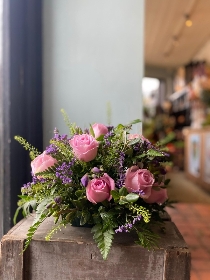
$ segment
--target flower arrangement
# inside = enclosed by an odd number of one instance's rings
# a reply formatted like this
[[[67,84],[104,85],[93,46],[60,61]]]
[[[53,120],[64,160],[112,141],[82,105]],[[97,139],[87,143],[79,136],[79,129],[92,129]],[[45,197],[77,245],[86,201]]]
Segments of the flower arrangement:
[[[46,233],[46,240],[50,239],[53,233],[66,224],[92,227],[93,237],[104,259],[106,259],[115,234],[134,231],[136,232],[137,239],[136,243],[148,249],[158,246],[158,235],[152,231],[151,226],[155,223],[162,225],[161,213],[168,202],[166,189],[170,179],[165,179],[168,154],[160,146],[152,144],[141,135],[134,135],[130,133],[132,126],[140,120],[136,120],[127,125],[120,124],[115,127],[96,123],[84,130],[71,123],[64,111],[64,116],[69,128],[70,135],[60,135],[56,128],[54,132],[54,137],[50,140],[50,144],[43,153],[39,152],[20,136],[14,138],[30,151],[32,174],[32,182],[25,184],[22,188],[17,210],[14,218],[14,222],[21,209],[24,216],[30,215],[32,209],[36,213],[34,221],[28,232],[24,250],[27,248],[40,224],[48,217],[53,216],[55,225],[50,232]]]

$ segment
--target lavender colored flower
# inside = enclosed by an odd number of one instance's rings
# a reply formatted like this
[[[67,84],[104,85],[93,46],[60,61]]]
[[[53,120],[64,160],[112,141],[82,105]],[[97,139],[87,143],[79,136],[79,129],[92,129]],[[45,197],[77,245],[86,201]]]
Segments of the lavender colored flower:
[[[139,195],[139,196],[144,195],[145,195],[145,192],[142,190],[139,190],[131,192]]]
[[[122,232],[128,232],[132,229],[133,225],[132,223],[126,223],[125,225],[119,226],[119,228],[115,230],[115,233]]]
[[[46,179],[41,177],[37,177],[37,176],[32,174],[32,184],[42,183],[46,182]]]
[[[89,180],[89,178],[87,174],[86,174],[81,178],[81,182],[84,187],[87,187]]]
[[[119,152],[119,158],[116,168],[117,166],[118,178],[116,182],[116,186],[119,188],[120,188],[124,185],[125,179],[125,172],[123,167],[125,158],[125,153],[121,152]]]
[[[21,189],[21,192],[24,193],[28,193],[31,189],[32,182],[31,184],[30,182],[28,183],[23,185]]]
[[[114,134],[110,129],[104,136],[105,146],[106,147],[110,147],[111,146],[111,142],[109,138],[115,135]]]
[[[136,222],[140,221],[142,216],[140,215],[138,215],[138,216],[134,218],[132,224],[133,222],[133,226]]]
[[[131,224],[131,222],[129,222],[124,225],[119,226],[119,228],[115,230],[115,233],[122,232],[128,232],[132,229],[134,224],[139,221],[141,220],[141,215],[136,216],[133,220]]]
[[[49,144],[51,145],[47,147],[45,151],[46,151],[46,154],[56,154],[58,152],[58,148],[53,144]]]
[[[64,135],[57,134],[56,133],[52,139],[53,140],[60,141],[64,143],[64,144],[68,144],[68,143],[70,139],[68,136],[69,135],[63,134]]]
[[[107,126],[108,131],[112,131],[114,128],[114,126]]]
[[[141,145],[140,147],[140,143],[136,143],[138,144],[133,145],[133,150],[137,152],[140,151]]]
[[[72,181],[72,176],[73,174],[72,167],[74,164],[76,160],[76,159],[73,158],[72,161],[71,161],[67,163],[68,162],[63,162],[62,165],[61,165],[56,168],[56,172],[55,174],[57,178],[61,179],[63,184],[70,184]]]
[[[31,187],[31,183],[30,182],[26,184],[24,184],[22,188],[25,189],[27,189]]]

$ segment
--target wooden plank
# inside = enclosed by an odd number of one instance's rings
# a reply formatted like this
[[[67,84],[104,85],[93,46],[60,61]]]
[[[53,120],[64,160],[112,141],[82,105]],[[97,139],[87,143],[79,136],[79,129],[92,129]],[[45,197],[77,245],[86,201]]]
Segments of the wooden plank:
[[[12,239],[8,236],[7,236],[2,239],[1,246],[1,275],[1,279],[4,280],[24,280],[23,275],[23,255],[20,254],[23,249],[24,244],[24,240],[22,239],[18,240],[16,239]]]
[[[167,279],[174,280],[186,280],[190,279],[190,270],[191,266],[190,257],[190,253],[188,249],[176,248],[168,248],[165,255],[164,272],[164,280],[169,280]]]
[[[177,279],[182,280],[189,280],[190,266],[190,255],[189,250],[183,238],[174,224],[169,221],[165,221],[165,234],[157,229],[153,229],[161,236],[159,244],[161,247],[153,251],[149,251],[134,243],[137,238],[135,234],[120,233],[116,235],[109,255],[108,260],[104,261],[94,241],[90,228],[85,228],[68,226],[55,234],[49,242],[45,241],[45,236],[54,225],[53,218],[47,218],[37,231],[29,247],[22,257],[18,255],[21,251],[23,247],[23,242],[26,237],[27,231],[33,220],[33,216],[23,220],[12,229],[8,233],[2,240],[2,262],[3,270],[12,271],[12,278],[5,278],[9,276],[3,274],[4,278],[0,279],[36,280],[40,279],[51,280],[70,280],[78,280],[82,279],[87,280],[103,280],[107,279],[112,280],[153,280],[173,280]],[[16,264],[13,270],[9,264]],[[177,278],[179,272],[181,276]],[[14,278],[17,274],[19,278]]]

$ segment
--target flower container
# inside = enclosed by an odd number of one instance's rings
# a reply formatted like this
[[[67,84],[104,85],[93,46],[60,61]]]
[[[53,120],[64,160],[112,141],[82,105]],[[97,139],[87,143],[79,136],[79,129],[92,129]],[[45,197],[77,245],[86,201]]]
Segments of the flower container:
[[[134,233],[122,233],[116,234],[107,261],[103,259],[92,236],[90,228],[80,227],[74,227],[70,225],[54,234],[51,241],[45,241],[46,232],[50,231],[53,225],[53,218],[47,218],[41,225],[36,232],[26,251],[22,254],[20,254],[24,247],[24,243],[26,239],[26,235],[33,221],[34,217],[31,216],[21,221],[15,226],[2,238],[1,245],[1,272],[0,279],[5,280],[106,280],[154,280],[190,280],[190,253],[187,245],[173,222],[166,218],[165,225],[165,232],[160,232],[160,228],[154,229],[160,235],[159,248],[154,250],[148,250],[134,243],[136,236]]]

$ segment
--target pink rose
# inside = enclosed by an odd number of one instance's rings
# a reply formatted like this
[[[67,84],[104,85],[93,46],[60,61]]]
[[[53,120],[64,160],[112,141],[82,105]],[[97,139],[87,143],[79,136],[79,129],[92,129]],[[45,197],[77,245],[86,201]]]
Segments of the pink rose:
[[[31,162],[31,166],[33,175],[35,175],[35,174],[43,171],[54,165],[56,162],[57,164],[57,160],[55,159],[51,156],[46,154],[46,152],[43,152],[42,154],[38,156]]]
[[[102,124],[96,123],[92,125],[92,126],[95,136],[96,139],[102,135],[104,135],[108,133],[108,129],[107,126],[106,126]]]
[[[168,198],[167,194],[167,190],[165,189],[160,188],[160,190],[156,190],[152,189],[151,191],[151,195],[146,199],[145,198],[145,202],[150,203],[154,203],[163,204]]]
[[[133,192],[137,193],[143,198],[147,198],[150,196],[151,192],[152,185],[154,184],[154,178],[150,171],[146,169],[139,169],[139,167],[137,166],[132,166],[132,167],[128,169],[126,173],[125,186],[128,191],[129,192]]]
[[[141,135],[137,134],[129,134],[128,137],[129,141],[130,140],[137,138],[141,138]]]
[[[128,136],[128,140],[132,140],[136,138],[139,138],[143,140],[144,141],[148,141],[149,143],[149,140],[142,135],[138,134],[129,134]]]
[[[76,135],[69,141],[70,145],[71,146],[76,157],[80,160],[85,161],[83,162],[88,162],[92,160],[96,157],[98,149],[99,144],[93,136],[87,134],[84,134],[80,135]]]
[[[115,185],[114,181],[108,174],[104,173],[104,174],[102,177],[93,179],[94,180],[89,181],[88,185],[86,189],[86,193],[87,199],[91,202],[97,204],[95,203],[101,202],[105,200],[111,200],[112,196],[111,197],[110,191],[115,189]]]

